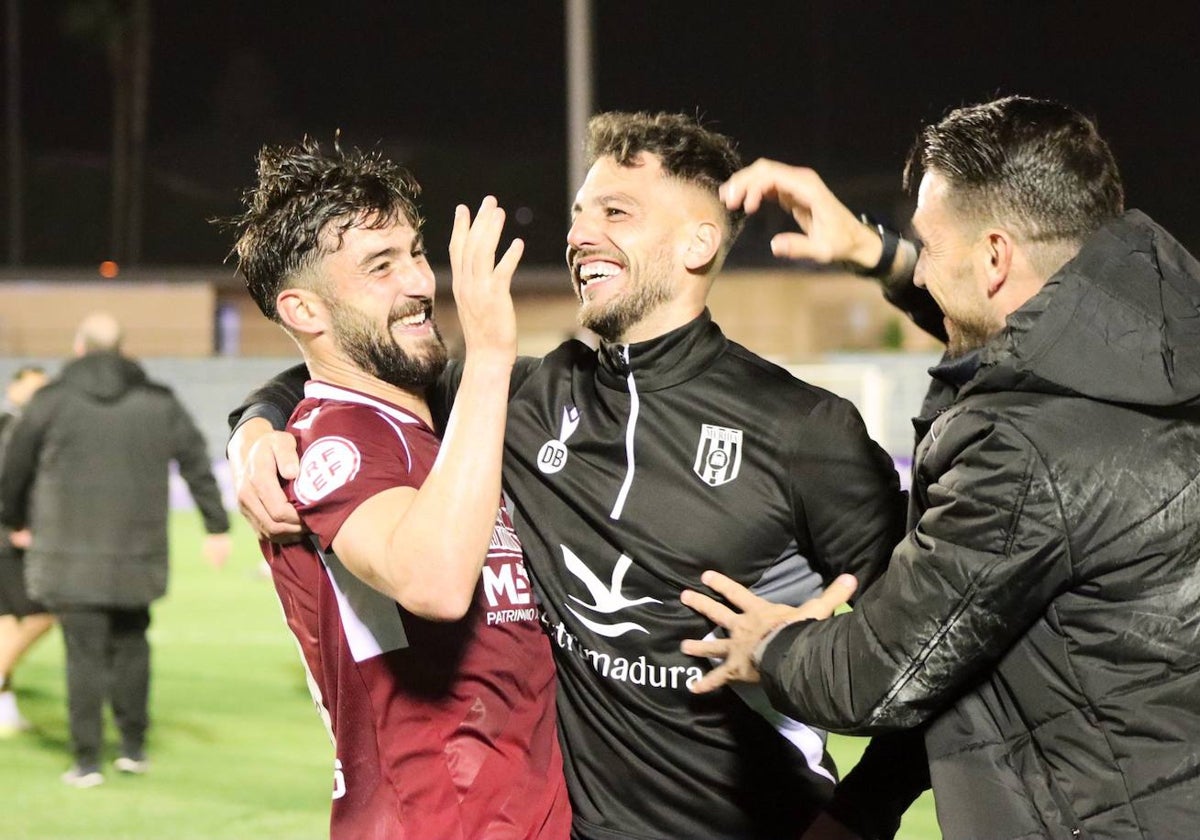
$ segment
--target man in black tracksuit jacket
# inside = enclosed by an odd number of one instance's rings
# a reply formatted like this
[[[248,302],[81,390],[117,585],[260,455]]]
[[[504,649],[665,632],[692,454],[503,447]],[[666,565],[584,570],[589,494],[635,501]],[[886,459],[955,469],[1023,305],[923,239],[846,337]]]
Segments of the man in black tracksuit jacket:
[[[110,698],[121,737],[121,767],[136,772],[144,770],[150,659],[146,631],[150,621],[149,605],[166,593],[168,573],[168,465],[174,459],[202,515],[207,533],[206,552],[211,563],[223,563],[228,550],[229,523],[206,451],[204,439],[184,407],[167,387],[149,381],[140,365],[119,353],[121,329],[111,315],[97,312],[84,320],[76,340],[77,357],[35,395],[13,428],[0,485],[3,526],[30,529],[33,542],[26,554],[26,576],[30,597],[46,605],[60,621],[65,643],[71,732],[76,764],[63,780],[78,787],[100,784],[104,701]]]
[[[686,208],[663,210],[717,219],[715,186],[736,168],[736,157],[722,159],[718,171],[698,180],[660,173],[660,149],[681,137],[694,151],[712,137],[686,118],[609,115],[592,122],[595,165],[577,200],[569,257],[583,301],[584,321],[605,337],[598,351],[572,340],[541,359],[520,359],[512,376],[503,479],[556,658],[559,683],[559,716],[577,837],[598,840],[689,838],[795,838],[828,800],[835,778],[823,748],[823,734],[772,712],[760,691],[697,698],[687,689],[708,667],[679,652],[680,641],[713,627],[679,603],[680,590],[696,584],[704,568],[719,568],[765,596],[797,604],[814,596],[838,573],[851,572],[867,584],[877,576],[902,524],[902,498],[890,459],[870,438],[851,403],[795,378],[724,337],[702,304],[729,241],[726,228],[699,258],[705,269],[679,280],[677,290],[623,315],[602,302],[627,300],[652,274],[637,247],[653,202],[674,199]],[[281,428],[307,374],[298,368],[250,398],[251,407],[234,418],[264,417]],[[451,365],[430,400],[436,414],[447,415],[461,366]],[[635,137],[629,157],[621,156],[605,138],[612,135]]]
[[[1200,264],[1160,226],[1138,211],[1124,212],[1115,162],[1088,119],[1055,103],[1014,97],[956,111],[925,132],[909,170],[924,173],[914,226],[927,241],[915,274],[946,312],[952,355],[932,371],[936,379],[915,460],[908,537],[897,547],[887,572],[850,613],[822,622],[795,622],[764,636],[763,603],[738,620],[729,670],[756,665],[777,708],[836,730],[867,733],[922,725],[940,826],[947,840],[1053,838],[1180,840],[1196,837],[1200,818],[1200,323]],[[737,177],[737,189],[763,190],[835,215],[828,196],[809,189],[795,171],[766,163]],[[993,330],[978,329],[971,315],[991,310]],[[891,297],[916,311],[912,297],[893,285]],[[987,200],[972,192],[973,183],[989,190]]]

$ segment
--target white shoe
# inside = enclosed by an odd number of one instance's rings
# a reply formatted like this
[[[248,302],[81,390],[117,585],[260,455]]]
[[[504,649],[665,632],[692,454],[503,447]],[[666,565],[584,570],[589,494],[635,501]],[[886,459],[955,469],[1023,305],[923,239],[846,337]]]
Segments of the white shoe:
[[[80,789],[92,788],[103,784],[105,780],[104,776],[97,770],[91,770],[85,771],[78,766],[74,766],[61,775],[60,779],[65,784]]]
[[[114,760],[114,766],[116,770],[122,773],[137,775],[143,775],[149,771],[150,763],[148,759],[136,759],[126,756],[121,756]]]
[[[21,716],[18,709],[14,692],[10,690],[0,692],[0,737],[8,737],[31,728],[30,722]]]

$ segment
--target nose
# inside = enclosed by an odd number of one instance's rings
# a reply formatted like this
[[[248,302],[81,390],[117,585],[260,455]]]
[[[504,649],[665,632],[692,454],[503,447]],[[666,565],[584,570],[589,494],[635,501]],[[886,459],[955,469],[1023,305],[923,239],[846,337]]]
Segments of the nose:
[[[573,249],[578,250],[598,244],[600,237],[597,227],[591,217],[586,212],[578,212],[574,217],[567,235],[568,253]]]
[[[925,288],[926,286],[924,275],[925,274],[924,259],[922,255],[918,253],[918,258],[914,267],[913,280],[914,285],[921,288]]]
[[[404,294],[413,297],[422,297],[433,298],[436,286],[436,279],[432,269],[424,260],[414,261],[409,262],[407,266],[400,272],[401,288]]]

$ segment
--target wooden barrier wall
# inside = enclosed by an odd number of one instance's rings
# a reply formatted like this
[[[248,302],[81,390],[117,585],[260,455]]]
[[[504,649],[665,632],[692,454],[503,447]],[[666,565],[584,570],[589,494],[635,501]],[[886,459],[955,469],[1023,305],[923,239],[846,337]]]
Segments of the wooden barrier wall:
[[[225,281],[124,282],[114,281],[61,282],[42,280],[0,283],[0,356],[68,356],[76,326],[85,315],[100,308],[111,312],[126,326],[126,351],[133,356],[299,356],[295,344],[283,330],[263,316],[244,290]],[[810,361],[830,352],[896,349],[926,352],[938,346],[883,300],[876,283],[849,275],[823,274],[803,275],[793,271],[729,271],[715,283],[709,299],[711,311],[728,336],[760,354],[783,363]],[[561,289],[543,281],[523,289],[519,275],[514,287],[520,333],[519,352],[525,355],[543,355],[577,330],[576,302],[564,277]],[[440,293],[437,312],[441,330],[453,351],[461,340],[452,297],[448,290]]]

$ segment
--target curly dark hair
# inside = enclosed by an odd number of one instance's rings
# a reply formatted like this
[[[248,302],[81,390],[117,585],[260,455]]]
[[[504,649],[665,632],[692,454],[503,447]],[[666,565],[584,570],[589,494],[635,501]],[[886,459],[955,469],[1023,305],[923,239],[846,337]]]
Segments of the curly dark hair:
[[[671,176],[696,185],[716,196],[718,187],[743,166],[733,141],[729,137],[705,128],[697,118],[681,113],[614,112],[596,114],[589,121],[585,148],[589,166],[601,157],[611,157],[622,166],[631,166],[641,152],[651,153],[660,159],[664,170]],[[726,212],[730,246],[744,226],[745,212],[740,210]]]
[[[321,258],[340,247],[342,235],[349,227],[381,228],[403,219],[419,232],[423,223],[415,202],[421,188],[407,171],[377,151],[367,152],[356,149],[343,153],[336,138],[331,153],[324,153],[316,141],[306,137],[297,147],[262,147],[257,156],[257,184],[242,195],[246,213],[225,221],[240,234],[233,249],[248,290],[263,314],[279,323],[275,302],[279,293]]]
[[[1053,101],[1020,96],[1011,96],[954,110],[939,122],[924,128],[910,154],[904,175],[905,187],[911,189],[925,171],[935,171],[947,180],[955,206],[978,225],[1004,221],[1032,241],[1080,240],[1123,211],[1124,195],[1121,177],[1113,155],[1093,121],[1075,109]]]

